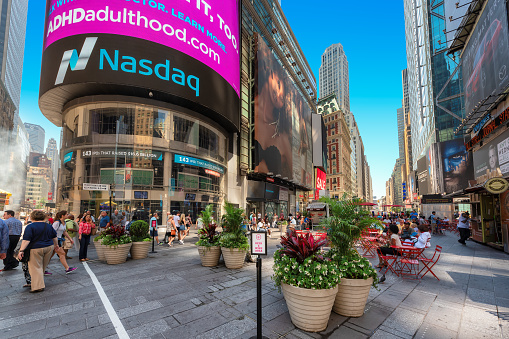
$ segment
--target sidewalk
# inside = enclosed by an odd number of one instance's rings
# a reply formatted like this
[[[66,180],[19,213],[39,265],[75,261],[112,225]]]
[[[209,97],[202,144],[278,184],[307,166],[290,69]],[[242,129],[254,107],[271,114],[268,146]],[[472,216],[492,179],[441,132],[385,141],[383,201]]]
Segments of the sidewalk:
[[[421,282],[402,280],[389,274],[378,292],[372,288],[364,316],[359,318],[346,318],[332,313],[328,328],[323,333],[308,333],[296,329],[291,322],[283,296],[275,288],[271,279],[273,261],[270,254],[263,262],[263,333],[269,338],[499,338],[509,338],[509,255],[470,241],[464,246],[458,244],[456,235],[434,236],[431,244],[444,246],[442,256],[434,271],[441,281],[428,274]],[[130,338],[249,338],[256,335],[256,275],[254,263],[246,263],[242,270],[228,270],[222,264],[216,268],[202,268],[195,244],[197,240],[195,230],[192,238],[186,239],[186,245],[156,246],[158,253],[149,255],[148,259],[136,261],[130,260],[120,265],[109,265],[96,261],[89,262],[88,267],[93,271]],[[23,286],[24,282],[21,268],[0,274],[0,338],[118,338],[116,330],[84,265],[78,262],[76,253],[71,250],[69,264],[80,267],[74,274],[66,275],[57,258],[53,258],[49,268],[53,275],[45,278],[46,292],[31,295]],[[269,242],[272,255],[279,241],[273,237]],[[92,244],[89,258],[97,258]]]

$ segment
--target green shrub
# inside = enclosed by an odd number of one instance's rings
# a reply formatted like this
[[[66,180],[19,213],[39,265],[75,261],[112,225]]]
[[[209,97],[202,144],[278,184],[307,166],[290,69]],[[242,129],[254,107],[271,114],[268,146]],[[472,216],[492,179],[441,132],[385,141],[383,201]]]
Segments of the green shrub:
[[[219,243],[221,247],[230,248],[249,249],[249,243],[244,231],[242,228],[242,224],[244,219],[244,210],[240,208],[236,208],[234,205],[227,201],[224,203],[225,213],[222,217],[222,225],[223,231],[220,237]]]
[[[132,223],[129,228],[129,234],[130,234],[133,241],[133,242],[137,242],[144,241],[144,239],[150,239],[149,234],[149,227],[148,223],[142,220],[137,220]]]

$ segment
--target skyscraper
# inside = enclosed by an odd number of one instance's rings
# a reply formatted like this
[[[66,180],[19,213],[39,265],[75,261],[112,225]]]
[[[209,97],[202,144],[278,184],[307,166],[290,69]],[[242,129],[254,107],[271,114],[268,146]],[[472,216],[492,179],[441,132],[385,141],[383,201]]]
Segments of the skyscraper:
[[[28,123],[24,123],[24,125],[29,136],[29,142],[32,149],[32,152],[39,153],[44,153],[45,130],[40,126],[35,124]]]
[[[349,89],[349,71],[347,58],[344,52],[343,47],[339,42],[328,47],[322,55],[321,64],[319,71],[319,86],[320,98],[323,98],[332,93],[335,93],[340,108],[346,115],[350,112]]]
[[[58,149],[56,141],[54,138],[50,138],[46,149],[46,156],[51,162],[51,167],[53,174],[53,182],[57,182],[58,175],[58,171],[60,162]]]
[[[23,66],[25,39],[27,22],[28,0],[10,0],[10,21],[8,27],[8,37],[3,41],[7,40],[7,55],[6,60],[5,73],[2,68],[2,79],[18,111],[19,109]],[[2,18],[4,13],[2,12]],[[6,0],[2,2],[7,2]]]
[[[416,0],[404,0],[405,30],[408,73],[408,83],[409,111],[412,139],[412,154],[413,170],[417,168],[417,160],[423,157],[431,144],[454,139],[454,129],[459,126],[464,116],[464,109],[462,105],[463,96],[461,88],[461,72],[454,72],[459,67],[459,51],[452,55],[447,55],[447,48],[444,11],[444,1]]]
[[[403,108],[398,108],[397,111],[397,117],[398,137],[399,154],[399,158],[400,158],[404,159],[405,155],[405,137],[404,110]]]

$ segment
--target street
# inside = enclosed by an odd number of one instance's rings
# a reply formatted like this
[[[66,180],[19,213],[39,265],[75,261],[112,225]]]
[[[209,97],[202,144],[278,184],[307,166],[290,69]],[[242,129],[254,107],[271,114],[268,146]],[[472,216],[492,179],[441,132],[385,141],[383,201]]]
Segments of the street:
[[[328,328],[320,333],[307,333],[295,328],[291,322],[284,298],[274,286],[270,278],[272,274],[272,255],[279,241],[274,237],[269,239],[270,253],[263,261],[263,334],[270,338],[509,338],[509,270],[507,254],[470,241],[464,246],[457,243],[456,236],[448,233],[444,236],[434,236],[431,244],[443,246],[442,256],[434,269],[440,281],[428,274],[420,282],[404,280],[388,273],[386,282],[380,285],[379,291],[372,288],[364,316],[357,318],[346,318],[332,313]],[[195,232],[185,245],[157,246],[156,253],[143,260],[130,260],[120,265],[109,265],[93,260],[87,264],[94,274],[130,338],[249,338],[256,334],[256,275],[254,263],[246,263],[241,270],[226,270],[222,261],[217,268],[201,267],[197,249],[193,244],[197,239]],[[78,264],[77,254],[71,251],[70,265],[78,265],[79,269],[73,274],[65,275],[57,258],[53,258],[49,267],[53,275],[45,278],[46,288],[44,293],[32,294],[22,287],[24,283],[21,269],[0,273],[0,328],[3,338],[118,338],[116,330],[99,294],[83,264]],[[91,251],[90,259],[96,258],[95,251]]]

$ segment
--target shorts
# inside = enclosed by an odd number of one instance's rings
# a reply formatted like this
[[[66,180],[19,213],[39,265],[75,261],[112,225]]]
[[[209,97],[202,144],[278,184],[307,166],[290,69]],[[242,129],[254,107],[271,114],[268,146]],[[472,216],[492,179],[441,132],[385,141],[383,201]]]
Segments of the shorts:
[[[150,236],[153,237],[158,236],[157,230],[153,231],[155,230],[150,230]]]
[[[180,225],[179,230],[181,231],[185,231],[186,229],[185,225]]]
[[[67,250],[72,249],[73,245],[72,244],[69,240],[65,239],[63,248],[65,249],[63,250]]]

